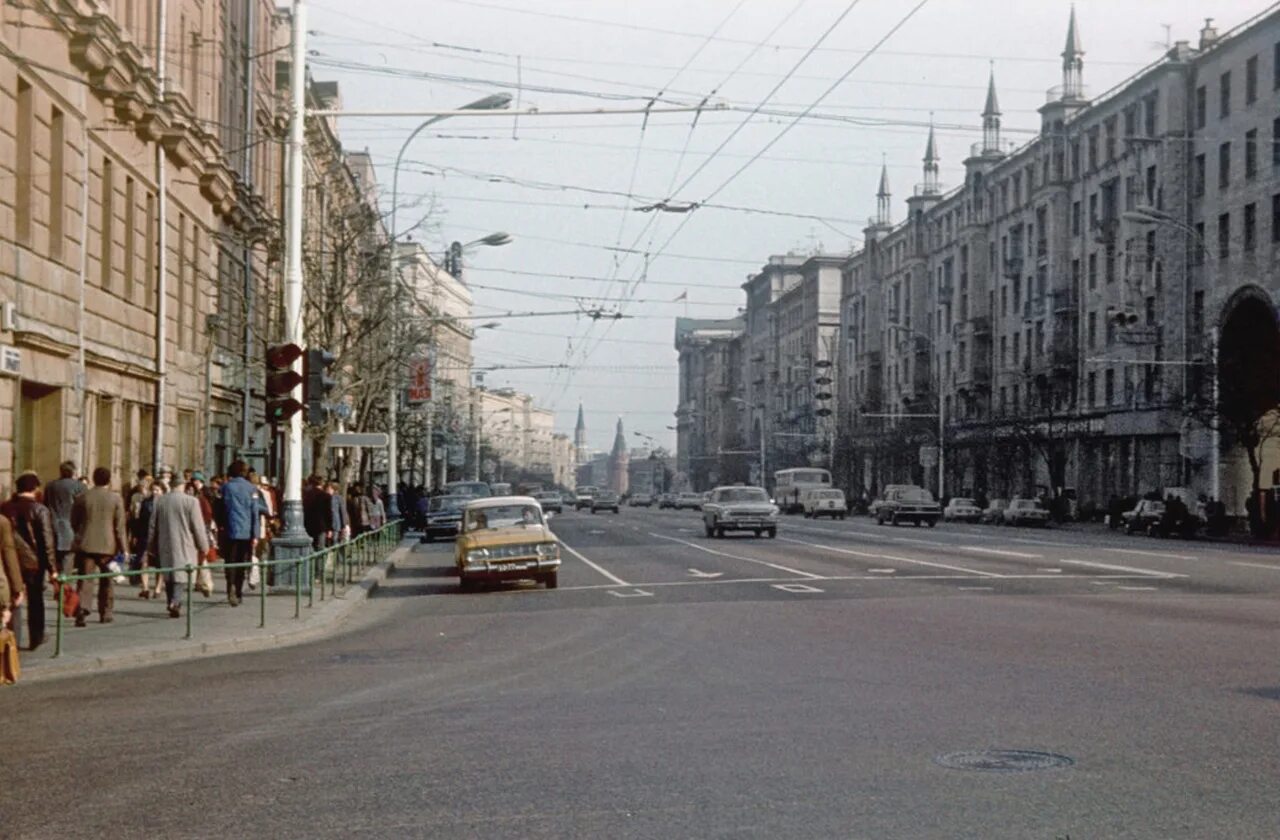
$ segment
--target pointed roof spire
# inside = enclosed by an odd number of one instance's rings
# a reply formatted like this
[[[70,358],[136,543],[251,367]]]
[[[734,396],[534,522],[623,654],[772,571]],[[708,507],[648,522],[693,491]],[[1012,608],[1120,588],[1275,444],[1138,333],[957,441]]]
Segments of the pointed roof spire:
[[[992,61],[989,79],[989,83],[986,101],[982,115],[984,117],[998,116],[1001,114],[998,102],[994,77],[994,63]]]
[[[890,193],[887,170],[887,164],[882,159],[882,169],[877,196],[879,198],[889,197]]]
[[[924,159],[923,160],[926,166],[936,166],[940,159],[939,159],[936,148],[935,135],[931,112],[929,131]]]
[[[626,439],[623,427],[623,421],[620,415],[617,422],[615,438],[613,445],[612,454],[616,456],[625,453],[627,449]]]
[[[1075,9],[1073,4],[1070,11],[1069,24],[1066,39],[1066,44],[1062,55],[1065,62],[1070,62],[1079,58],[1085,54],[1082,46],[1076,21]]]
[[[578,409],[577,421],[575,428],[576,431],[585,431],[585,426],[584,413],[582,403],[580,402]]]

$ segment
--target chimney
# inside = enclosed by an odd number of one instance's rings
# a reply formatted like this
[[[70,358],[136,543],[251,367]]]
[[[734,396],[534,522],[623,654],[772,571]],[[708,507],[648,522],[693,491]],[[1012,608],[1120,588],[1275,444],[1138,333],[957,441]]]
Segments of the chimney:
[[[1219,35],[1217,30],[1213,25],[1213,18],[1206,18],[1204,27],[1200,32],[1200,36],[1199,49],[1203,51],[1218,41]]]

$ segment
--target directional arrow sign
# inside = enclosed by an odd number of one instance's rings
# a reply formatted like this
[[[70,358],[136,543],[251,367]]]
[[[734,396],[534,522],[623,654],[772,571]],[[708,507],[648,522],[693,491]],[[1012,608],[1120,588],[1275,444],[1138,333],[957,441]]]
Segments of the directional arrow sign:
[[[721,577],[724,572],[706,572],[693,568],[688,569],[688,571],[691,576],[702,579],[713,579]]]

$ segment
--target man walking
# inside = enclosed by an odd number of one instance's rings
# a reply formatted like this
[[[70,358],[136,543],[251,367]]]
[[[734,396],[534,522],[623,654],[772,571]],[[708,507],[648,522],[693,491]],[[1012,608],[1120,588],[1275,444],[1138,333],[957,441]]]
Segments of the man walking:
[[[72,551],[74,532],[71,523],[72,509],[76,498],[87,490],[76,476],[76,466],[72,461],[65,461],[59,467],[60,477],[45,486],[43,500],[53,519],[59,573],[71,573],[74,555]]]
[[[45,630],[44,603],[44,582],[47,576],[55,585],[58,579],[52,518],[47,508],[35,499],[36,493],[41,487],[40,479],[35,472],[25,472],[16,479],[14,496],[0,507],[0,511],[13,525],[15,545],[19,559],[27,604],[29,649],[33,650],[43,643]]]
[[[193,575],[201,559],[207,552],[210,544],[208,527],[204,523],[199,501],[195,496],[189,494],[187,485],[180,482],[156,501],[147,540],[147,554],[156,556],[161,567],[175,569],[165,574],[165,588],[170,618],[179,618],[181,614],[181,597],[178,582],[179,570],[190,567]]]
[[[259,537],[260,503],[259,491],[245,477],[248,468],[243,460],[235,460],[228,469],[230,478],[223,486],[221,492],[225,522],[219,524],[226,549],[224,560],[227,564],[239,564],[252,562],[253,551]],[[242,599],[247,567],[238,566],[226,569],[228,601],[232,606],[238,606]]]
[[[110,571],[109,564],[114,557],[127,551],[126,516],[121,496],[108,488],[111,475],[109,468],[99,467],[93,471],[92,479],[94,487],[76,498],[72,513],[72,524],[75,531],[74,545],[78,574],[104,573]],[[97,606],[101,623],[110,623],[113,619],[113,580],[109,575],[98,579]],[[76,617],[76,627],[83,627],[89,610],[85,607],[90,581],[81,579],[78,587],[82,606]]]

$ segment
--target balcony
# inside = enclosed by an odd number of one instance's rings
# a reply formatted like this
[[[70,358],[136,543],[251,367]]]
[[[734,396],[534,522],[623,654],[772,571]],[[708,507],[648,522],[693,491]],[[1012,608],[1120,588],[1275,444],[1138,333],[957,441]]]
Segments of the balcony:
[[[1020,257],[1006,257],[1003,262],[1003,273],[1006,278],[1020,278],[1023,271],[1023,259]]]
[[[970,318],[968,322],[971,335],[975,337],[986,336],[991,336],[991,322],[988,316],[983,315]]]
[[[1023,315],[1024,319],[1029,320],[1040,318],[1045,316],[1047,311],[1047,300],[1043,297],[1038,297],[1032,299],[1026,300],[1023,305]]]
[[[1097,243],[1107,245],[1115,244],[1120,220],[1115,216],[1106,216],[1091,220],[1090,229],[1094,239]]]
[[[940,283],[938,287],[938,295],[941,300],[950,300],[954,294],[954,286],[949,283],[944,284]]]
[[[1052,291],[1054,312],[1059,314],[1076,312],[1079,303],[1078,294],[1074,288],[1063,288]]]

